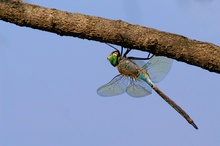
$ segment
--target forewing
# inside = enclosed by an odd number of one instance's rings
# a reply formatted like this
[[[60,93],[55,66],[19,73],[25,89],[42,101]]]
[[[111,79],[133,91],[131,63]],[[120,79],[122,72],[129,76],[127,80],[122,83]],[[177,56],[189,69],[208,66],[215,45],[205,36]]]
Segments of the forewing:
[[[170,70],[172,65],[173,60],[169,58],[162,56],[153,56],[142,68],[146,70],[147,71],[149,75],[151,80],[156,83],[157,82],[161,81],[166,76]]]
[[[104,85],[97,89],[98,96],[99,95],[104,97],[113,96],[114,96],[122,94],[126,91],[126,87],[128,86],[129,80],[127,77],[119,74],[120,75],[115,76],[110,82]]]
[[[142,67],[147,63],[142,60],[132,60],[132,62],[133,62],[140,67]]]
[[[151,94],[152,90],[152,89],[148,84],[141,80],[132,78],[131,79],[129,86],[126,89],[127,94],[133,97],[143,97],[148,95]]]

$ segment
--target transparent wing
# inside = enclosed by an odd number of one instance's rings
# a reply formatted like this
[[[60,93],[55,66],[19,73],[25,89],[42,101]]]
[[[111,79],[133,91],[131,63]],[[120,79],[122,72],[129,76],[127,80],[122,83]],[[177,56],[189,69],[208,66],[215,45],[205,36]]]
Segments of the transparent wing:
[[[146,70],[147,71],[149,75],[151,80],[156,83],[157,82],[161,81],[166,76],[170,70],[172,65],[173,60],[169,58],[162,56],[153,56],[142,68]]]
[[[132,60],[132,62],[133,62],[140,67],[142,67],[147,63],[142,60]]]
[[[132,78],[131,79],[129,86],[126,89],[127,94],[133,97],[143,97],[148,95],[151,94],[152,90],[152,88],[146,83],[144,81]]]
[[[114,96],[122,94],[126,91],[126,87],[128,86],[129,80],[127,77],[119,74],[120,75],[115,76],[110,82],[104,85],[97,89],[98,96],[99,95],[105,97],[110,96]]]

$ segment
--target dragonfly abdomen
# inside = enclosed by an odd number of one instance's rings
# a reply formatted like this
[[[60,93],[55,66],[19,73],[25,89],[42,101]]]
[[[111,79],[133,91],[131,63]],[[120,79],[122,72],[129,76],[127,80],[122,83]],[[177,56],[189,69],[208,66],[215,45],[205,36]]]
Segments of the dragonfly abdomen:
[[[153,88],[154,88],[154,84],[153,83],[150,79],[148,74],[144,71],[139,71],[138,75],[139,73],[138,78],[144,81]]]

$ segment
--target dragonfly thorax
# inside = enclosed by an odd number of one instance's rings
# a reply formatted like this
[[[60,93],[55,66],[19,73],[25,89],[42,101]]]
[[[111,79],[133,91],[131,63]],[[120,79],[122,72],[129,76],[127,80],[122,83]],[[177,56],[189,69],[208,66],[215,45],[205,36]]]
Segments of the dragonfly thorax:
[[[123,75],[137,78],[140,70],[142,69],[129,59],[125,58],[122,58],[119,62],[118,67],[118,71]]]

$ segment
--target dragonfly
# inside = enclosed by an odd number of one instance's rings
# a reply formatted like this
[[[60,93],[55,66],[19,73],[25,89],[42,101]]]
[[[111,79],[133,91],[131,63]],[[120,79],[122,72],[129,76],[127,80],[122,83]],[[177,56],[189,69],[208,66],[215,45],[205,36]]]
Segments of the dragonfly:
[[[98,88],[97,91],[98,95],[105,97],[119,95],[125,93],[125,92],[132,97],[142,97],[152,94],[152,89],[157,93],[173,108],[182,116],[196,129],[198,129],[197,125],[194,122],[186,112],[177,104],[165,94],[154,84],[164,79],[170,70],[172,65],[172,59],[162,56],[156,56],[154,55],[150,57],[149,54],[147,58],[127,57],[127,55],[132,49],[127,49],[123,55],[123,47],[121,47],[121,52],[113,46],[109,44],[106,44],[115,49],[107,58],[112,66],[117,67],[120,74],[116,76],[108,83]],[[148,60],[147,64],[142,60]]]

